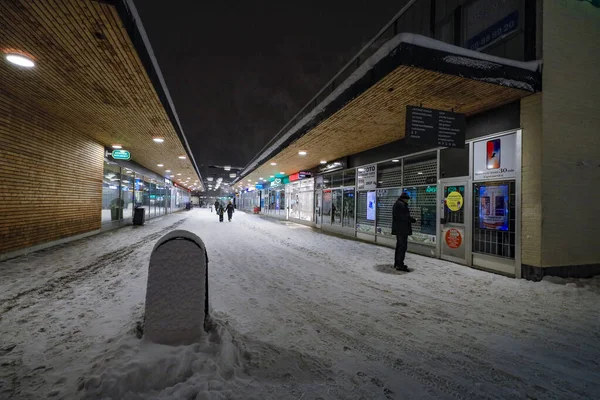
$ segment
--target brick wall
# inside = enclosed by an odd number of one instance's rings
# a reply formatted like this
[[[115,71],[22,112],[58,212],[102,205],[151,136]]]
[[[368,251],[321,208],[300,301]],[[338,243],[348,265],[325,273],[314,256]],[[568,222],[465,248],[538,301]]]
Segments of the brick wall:
[[[542,201],[542,93],[522,99],[521,105],[522,149],[522,208],[522,227],[521,240],[522,264],[538,267],[542,267],[542,218],[543,214]]]
[[[600,225],[599,201],[600,197],[600,72],[599,68],[600,42],[600,9],[587,2],[574,0],[544,0],[543,19],[543,56],[544,62],[542,103],[543,131],[542,154],[542,198],[543,202],[542,247],[542,267],[594,264],[600,263],[599,229]]]

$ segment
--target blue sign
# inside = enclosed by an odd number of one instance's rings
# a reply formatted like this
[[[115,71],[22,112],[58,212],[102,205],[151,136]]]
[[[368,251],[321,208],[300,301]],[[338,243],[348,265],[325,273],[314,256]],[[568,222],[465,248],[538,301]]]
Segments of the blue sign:
[[[514,11],[514,12],[478,34],[474,36],[467,41],[466,47],[471,50],[478,51],[497,41],[518,29],[518,11]]]

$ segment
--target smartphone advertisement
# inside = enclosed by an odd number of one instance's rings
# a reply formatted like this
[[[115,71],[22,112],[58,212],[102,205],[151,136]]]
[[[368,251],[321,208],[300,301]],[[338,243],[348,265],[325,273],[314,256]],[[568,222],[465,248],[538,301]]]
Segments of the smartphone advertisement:
[[[367,220],[374,221],[376,218],[376,213],[375,209],[376,205],[376,192],[374,191],[370,191],[372,192],[367,192]]]
[[[516,152],[516,134],[511,134],[492,139],[483,140],[474,143],[473,176],[475,181],[512,179],[516,177],[516,160],[515,156]]]
[[[507,231],[509,230],[509,214],[508,209],[509,203],[508,199],[509,191],[508,185],[496,185],[492,186],[479,186],[479,213],[480,229]]]

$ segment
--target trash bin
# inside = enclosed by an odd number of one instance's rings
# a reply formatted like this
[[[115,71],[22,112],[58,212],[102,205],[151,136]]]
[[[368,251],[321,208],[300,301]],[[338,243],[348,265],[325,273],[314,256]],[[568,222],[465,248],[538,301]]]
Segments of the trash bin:
[[[133,225],[138,225],[140,226],[144,224],[145,220],[145,208],[141,207],[136,207],[134,211],[133,221]]]

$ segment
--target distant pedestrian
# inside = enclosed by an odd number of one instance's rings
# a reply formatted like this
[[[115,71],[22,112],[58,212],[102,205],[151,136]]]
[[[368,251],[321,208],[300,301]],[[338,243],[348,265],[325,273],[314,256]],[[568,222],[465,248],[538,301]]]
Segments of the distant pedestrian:
[[[227,204],[226,210],[228,217],[228,221],[231,222],[232,216],[234,212],[234,207],[231,201],[229,201],[228,206]]]
[[[395,259],[394,268],[400,271],[408,271],[408,267],[404,264],[408,243],[408,236],[412,236],[412,223],[417,222],[410,214],[408,203],[411,197],[406,193],[402,193],[395,203],[393,207],[392,234],[395,235],[397,240],[395,252]]]
[[[219,206],[220,205],[217,199],[214,204],[215,210],[218,214]]]
[[[223,222],[224,210],[224,208],[219,204],[217,209],[217,213],[219,217],[219,222]]]

